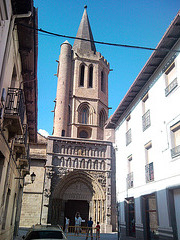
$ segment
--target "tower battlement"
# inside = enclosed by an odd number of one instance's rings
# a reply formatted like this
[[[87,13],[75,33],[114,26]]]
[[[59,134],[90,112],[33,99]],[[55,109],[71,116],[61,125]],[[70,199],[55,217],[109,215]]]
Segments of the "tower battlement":
[[[105,63],[108,67],[109,69],[110,65],[109,62],[103,57],[105,56],[102,56],[100,52],[97,52],[97,54],[99,58],[99,60],[100,60]]]
[[[109,63],[104,57],[105,56],[102,56],[100,52],[94,52],[96,53],[88,52],[84,52],[78,51],[78,49],[75,51],[73,51],[73,60],[78,59],[90,61],[95,61],[99,62],[100,61],[104,64],[105,64],[107,68],[110,68],[110,64]]]

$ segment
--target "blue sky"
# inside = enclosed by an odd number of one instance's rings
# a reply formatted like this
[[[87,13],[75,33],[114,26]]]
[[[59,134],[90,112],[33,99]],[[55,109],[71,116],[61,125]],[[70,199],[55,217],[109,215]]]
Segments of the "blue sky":
[[[65,35],[76,36],[77,31],[81,20],[84,9],[84,5],[87,5],[87,11],[94,39],[94,40],[99,41],[142,46],[155,48],[180,8],[179,0],[117,0],[55,0],[34,0],[35,8],[38,8],[38,27],[43,29],[49,31]],[[39,33],[38,40],[38,129],[46,130],[51,136],[53,127],[53,118],[54,100],[56,96],[57,77],[53,75],[57,73],[57,64],[56,60],[58,60],[60,51],[60,46],[66,39],[47,35]],[[150,56],[152,51],[123,48],[96,44],[97,51],[101,53],[110,64],[111,71],[109,75],[109,107],[113,108],[109,111],[109,116],[113,114],[122,99],[140,71]],[[74,40],[67,40],[73,45]]]

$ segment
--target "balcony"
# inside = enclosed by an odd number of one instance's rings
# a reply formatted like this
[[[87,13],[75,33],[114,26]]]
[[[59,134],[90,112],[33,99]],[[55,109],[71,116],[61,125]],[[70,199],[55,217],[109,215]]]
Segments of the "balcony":
[[[143,131],[144,131],[149,127],[151,126],[150,115],[150,110],[148,110],[142,117]]]
[[[133,172],[132,172],[128,174],[127,175],[127,189],[129,189],[133,187]]]
[[[131,129],[129,129],[126,133],[126,146],[130,144],[132,140],[131,135]]]
[[[23,94],[22,89],[14,88],[9,88],[8,90],[5,107],[4,112],[4,126],[7,126],[10,132],[13,136],[17,134],[21,135],[22,133],[23,135],[23,127],[25,108],[24,98]]]
[[[29,169],[29,163],[30,165],[29,160],[29,146],[28,143],[25,149],[24,154],[20,154],[22,155],[18,158],[16,164],[17,162],[17,168],[22,170]]]
[[[150,163],[146,165],[145,164],[145,169],[146,183],[149,182],[154,181],[154,175],[153,162]]]
[[[172,149],[171,150],[171,156],[172,158],[176,157],[180,155],[180,145],[177,146]]]
[[[177,78],[176,78],[166,87],[165,92],[165,96],[167,97],[178,85]]]
[[[26,152],[27,144],[27,125],[25,124],[23,124],[23,135],[15,135],[15,145],[14,143],[16,150],[16,152],[23,154],[27,153]]]

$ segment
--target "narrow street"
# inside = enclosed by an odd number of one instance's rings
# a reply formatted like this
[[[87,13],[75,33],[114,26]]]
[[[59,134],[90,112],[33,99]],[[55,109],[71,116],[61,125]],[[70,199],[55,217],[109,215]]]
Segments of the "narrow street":
[[[101,233],[100,236],[100,240],[118,240],[118,236],[117,232],[112,232],[114,233]],[[27,233],[28,229],[20,228],[19,231],[18,235],[15,239],[14,237],[14,240],[22,240],[22,236],[23,236]],[[67,239],[70,240],[85,240],[86,236],[84,235],[78,236],[71,235],[67,236]],[[90,240],[90,235],[88,239]],[[95,240],[96,238],[94,237],[93,239]]]

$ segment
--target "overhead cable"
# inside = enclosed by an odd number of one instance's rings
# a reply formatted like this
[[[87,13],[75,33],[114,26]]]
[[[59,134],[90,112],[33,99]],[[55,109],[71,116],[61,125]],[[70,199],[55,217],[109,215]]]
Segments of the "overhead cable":
[[[59,37],[73,39],[77,39],[79,40],[91,42],[99,44],[112,46],[119,47],[131,48],[138,49],[154,51],[158,51],[160,52],[164,51],[169,52],[180,52],[180,50],[174,50],[166,48],[153,48],[141,46],[134,45],[122,44],[117,43],[113,43],[98,41],[87,39],[82,38],[78,37],[68,36],[70,35],[64,35],[56,33],[51,32],[46,30],[44,30],[40,28],[36,28],[25,25],[21,23],[18,23],[18,24],[27,28],[29,28],[37,31],[40,32],[50,35]]]

